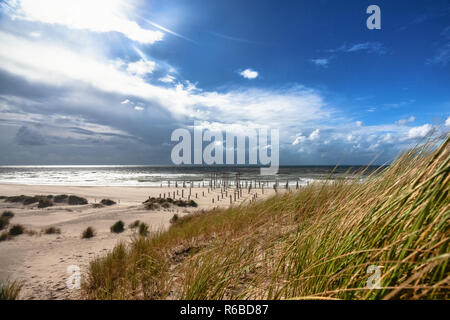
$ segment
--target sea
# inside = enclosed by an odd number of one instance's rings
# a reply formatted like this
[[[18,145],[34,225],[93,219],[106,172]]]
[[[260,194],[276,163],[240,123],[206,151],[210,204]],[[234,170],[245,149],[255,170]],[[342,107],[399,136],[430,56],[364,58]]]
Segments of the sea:
[[[359,179],[381,168],[377,166],[292,166],[281,166],[276,176],[261,176],[259,167],[235,166],[218,167],[214,166],[151,166],[123,165],[93,166],[86,165],[82,166],[0,166],[0,183],[5,184],[46,185],[79,186],[119,186],[142,187],[158,187],[186,183],[192,183],[194,187],[206,185],[213,180],[226,182],[233,186],[237,181],[253,181],[258,183],[265,182],[269,185],[275,183],[292,186],[298,185],[303,186],[318,180],[343,178],[348,179]]]

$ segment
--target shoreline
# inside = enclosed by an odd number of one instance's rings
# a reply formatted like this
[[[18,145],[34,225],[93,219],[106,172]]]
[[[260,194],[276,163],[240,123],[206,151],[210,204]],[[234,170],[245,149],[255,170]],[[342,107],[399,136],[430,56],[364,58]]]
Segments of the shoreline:
[[[134,221],[139,220],[148,224],[150,231],[167,230],[174,214],[181,216],[200,210],[207,210],[215,207],[225,208],[230,206],[230,200],[221,194],[221,188],[212,189],[208,194],[208,188],[192,187],[192,198],[198,205],[197,209],[173,206],[166,209],[146,210],[141,203],[150,197],[159,197],[159,194],[179,193],[175,198],[181,198],[182,189],[186,200],[190,188],[174,187],[129,187],[107,186],[72,186],[5,184],[1,183],[0,188],[0,196],[24,196],[69,194],[86,198],[90,204],[82,205],[57,204],[46,208],[37,208],[37,204],[27,205],[0,200],[0,212],[11,210],[15,216],[10,220],[11,225],[20,224],[37,234],[32,235],[24,234],[7,241],[0,242],[0,281],[16,280],[24,284],[19,299],[80,299],[79,290],[67,290],[66,282],[68,277],[67,267],[74,265],[81,267],[81,278],[90,261],[105,254],[120,242],[129,242],[136,232],[129,229],[128,225]],[[252,199],[258,192],[258,200],[276,194],[272,188],[264,188],[265,194],[261,195],[261,189],[253,189],[249,194],[247,189],[242,189],[242,196],[232,205],[239,205]],[[110,228],[117,220],[122,220],[127,228],[120,234],[111,233]],[[90,225],[96,230],[96,236],[90,239],[81,239],[81,232]],[[98,203],[103,199],[110,199],[116,201],[116,205],[94,208],[93,204]],[[61,228],[61,234],[43,234],[42,230],[49,227]]]

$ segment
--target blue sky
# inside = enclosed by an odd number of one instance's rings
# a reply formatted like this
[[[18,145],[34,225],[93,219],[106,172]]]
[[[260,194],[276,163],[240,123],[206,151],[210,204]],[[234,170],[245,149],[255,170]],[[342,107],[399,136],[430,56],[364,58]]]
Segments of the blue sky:
[[[450,1],[234,1],[178,0],[164,1],[83,0],[79,1],[24,0],[3,0],[0,5],[0,164],[170,164],[171,133],[174,129],[192,126],[195,120],[216,128],[239,130],[244,127],[265,125],[280,130],[280,164],[365,164],[377,157],[377,163],[389,162],[403,149],[414,144],[436,126],[447,131],[450,126]],[[381,30],[368,30],[366,9],[371,3],[381,7]]]

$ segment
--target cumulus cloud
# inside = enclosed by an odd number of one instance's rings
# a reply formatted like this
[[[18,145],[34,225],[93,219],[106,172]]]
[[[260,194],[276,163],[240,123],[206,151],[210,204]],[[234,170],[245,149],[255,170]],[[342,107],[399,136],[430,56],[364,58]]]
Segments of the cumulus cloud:
[[[412,139],[418,138],[422,138],[426,136],[432,129],[432,126],[429,124],[424,124],[424,125],[416,127],[409,129],[408,133],[408,137]]]
[[[312,140],[317,140],[319,137],[320,131],[321,130],[317,129],[315,130],[310,134],[309,139]]]
[[[445,124],[445,126],[450,127],[450,116],[446,119]]]
[[[335,163],[338,156],[345,155],[352,161],[372,160],[375,152],[382,150],[390,143],[393,149],[398,143],[399,137],[408,136],[408,127],[394,126],[363,126],[346,117],[328,104],[321,92],[296,84],[281,88],[225,87],[218,91],[202,89],[197,83],[179,80],[172,87],[163,83],[175,83],[172,67],[161,67],[161,60],[157,65],[136,48],[130,48],[134,55],[138,52],[138,60],[122,56],[114,59],[101,52],[75,50],[63,41],[48,42],[47,36],[39,39],[30,39],[29,35],[22,36],[0,31],[0,52],[0,130],[8,131],[22,145],[26,144],[41,145],[41,153],[31,154],[30,158],[40,159],[54,153],[50,146],[57,146],[60,154],[68,159],[89,156],[88,150],[92,150],[91,159],[95,159],[100,152],[108,162],[118,158],[107,159],[107,155],[114,155],[113,148],[130,151],[127,155],[138,163],[150,163],[157,157],[167,156],[166,163],[170,161],[170,146],[167,142],[173,129],[192,125],[195,120],[223,130],[242,131],[247,127],[268,127],[280,129],[280,141],[283,154],[302,163]],[[247,79],[259,78],[258,72],[247,68],[240,74]],[[8,141],[5,134],[0,141],[0,148],[7,146]],[[62,151],[63,146],[70,146],[73,152]],[[97,151],[105,145],[109,145],[112,149]],[[305,153],[299,157],[297,144]],[[368,155],[361,156],[361,150],[366,150]],[[82,29],[94,30],[85,25]],[[68,26],[73,29],[82,27]],[[312,158],[305,158],[308,153]]]
[[[296,145],[303,142],[308,141],[306,140],[313,141],[319,139],[320,135],[320,129],[314,129],[316,130],[312,131],[308,137],[305,136],[300,133],[296,134],[295,140],[292,143],[292,145]]]
[[[247,79],[254,79],[258,77],[259,75],[259,73],[258,72],[253,70],[249,68],[247,69],[246,69],[241,72],[240,73],[241,76]]]
[[[154,64],[143,59],[126,65],[126,70],[122,64],[106,59],[102,59],[80,52],[75,52],[63,46],[41,42],[37,42],[22,38],[0,31],[0,42],[9,44],[0,48],[0,68],[10,73],[31,81],[52,86],[73,86],[74,82],[81,82],[103,92],[131,97],[135,97],[157,104],[177,118],[187,117],[192,119],[216,121],[227,123],[237,122],[244,123],[255,123],[276,126],[284,126],[288,124],[299,126],[308,121],[328,118],[333,111],[326,106],[321,96],[313,90],[300,86],[294,86],[282,89],[260,89],[254,88],[236,89],[223,92],[207,91],[200,90],[192,83],[188,81],[179,84],[173,88],[162,87],[147,82],[139,76],[154,70]]]
[[[363,126],[363,122],[361,121],[356,121],[355,123],[357,127],[362,127]]]
[[[127,67],[127,71],[132,74],[139,76],[144,76],[144,75],[153,73],[153,72],[155,68],[156,64],[154,61],[150,61],[142,59],[139,59],[141,60],[135,62],[129,63]]]
[[[167,74],[169,75],[167,75],[158,79],[160,81],[166,83],[173,83],[175,81],[175,77],[171,75]]]
[[[404,125],[408,123],[411,123],[415,121],[415,117],[413,116],[408,117],[410,118],[405,119],[401,119],[395,122],[399,125]]]
[[[159,31],[145,29],[141,27],[134,21],[129,19],[126,15],[130,13],[130,7],[125,0],[79,0],[75,1],[67,0],[6,0],[7,4],[11,11],[14,18],[37,22],[62,25],[72,29],[83,29],[95,32],[118,32],[135,41],[142,43],[150,44],[163,39],[163,33]]]
[[[296,145],[306,140],[306,137],[300,134],[298,134],[295,139],[292,143],[292,145]]]

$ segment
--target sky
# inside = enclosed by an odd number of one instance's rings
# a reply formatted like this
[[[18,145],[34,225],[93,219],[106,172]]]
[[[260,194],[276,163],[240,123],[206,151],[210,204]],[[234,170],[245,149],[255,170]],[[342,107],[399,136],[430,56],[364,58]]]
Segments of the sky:
[[[191,128],[195,120],[208,127],[239,132],[248,127],[270,127],[280,131],[280,164],[285,165],[363,165],[372,162],[379,164],[391,161],[404,149],[414,145],[434,129],[449,131],[450,125],[450,1],[362,1],[310,1],[238,0],[216,1],[196,0],[142,1],[105,0],[0,0],[0,165],[171,164],[171,133],[178,128]],[[381,30],[369,30],[366,25],[368,5],[377,4],[381,11]]]

